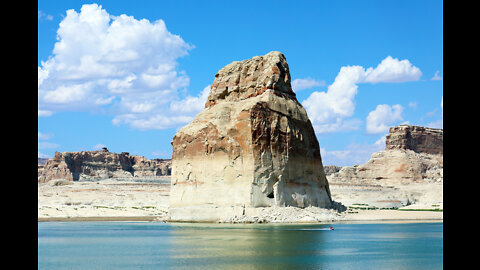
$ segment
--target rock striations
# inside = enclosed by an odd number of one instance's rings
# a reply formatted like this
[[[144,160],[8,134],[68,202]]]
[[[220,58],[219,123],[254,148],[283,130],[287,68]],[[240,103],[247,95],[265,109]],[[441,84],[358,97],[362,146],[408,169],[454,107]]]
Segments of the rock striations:
[[[341,168],[338,172],[329,175],[329,181],[334,182],[357,183],[377,182],[378,183],[409,183],[423,181],[438,182],[443,181],[443,130],[409,125],[401,125],[399,126],[390,128],[390,132],[386,137],[386,149],[373,154],[368,162],[361,165],[349,166]]]
[[[279,52],[271,52],[263,56],[257,56],[245,61],[236,61],[219,70],[212,85],[204,110],[198,114],[192,122],[178,131],[173,138],[172,171],[172,179],[169,210],[170,220],[199,221],[213,221],[226,218],[230,215],[245,215],[245,208],[280,206],[292,206],[304,208],[309,206],[330,207],[332,203],[328,183],[324,173],[319,146],[313,128],[305,110],[297,100],[295,94],[292,90],[289,68],[284,55]]]
[[[390,133],[386,137],[386,150],[397,149],[408,149],[418,153],[437,154],[443,154],[443,130],[418,126],[404,125],[399,125],[399,126],[390,128]]]
[[[39,167],[38,183],[46,182],[57,179],[63,179],[71,181],[96,180],[111,178],[148,177],[170,175],[171,169],[171,160],[158,159],[148,160],[142,156],[131,156],[126,151],[120,154],[102,150],[98,151],[64,152],[56,152],[54,157],[48,160],[42,168]]]

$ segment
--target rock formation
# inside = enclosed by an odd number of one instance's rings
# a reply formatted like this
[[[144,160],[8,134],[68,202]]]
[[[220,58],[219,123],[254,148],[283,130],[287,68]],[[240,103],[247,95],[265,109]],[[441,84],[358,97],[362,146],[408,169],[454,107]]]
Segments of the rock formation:
[[[443,129],[437,129],[424,127],[407,125],[399,125],[399,126],[390,128],[390,133],[386,137],[386,150],[397,149],[408,149],[417,153],[438,154],[443,154]]]
[[[173,137],[172,178],[169,215],[171,220],[213,220],[218,219],[222,209],[229,209],[227,213],[243,215],[245,207],[292,206],[303,207],[309,206],[330,207],[332,203],[328,183],[324,173],[319,146],[313,128],[305,110],[297,100],[295,94],[292,90],[289,68],[284,55],[279,52],[271,52],[266,55],[254,57],[248,60],[234,62],[219,70],[212,85],[204,110],[197,115],[193,121],[183,128]]]
[[[131,156],[126,152],[122,152],[121,154],[109,152],[105,149],[98,151],[62,152],[56,152],[54,157],[48,160],[42,168],[39,167],[39,171],[38,182],[45,182],[56,179],[63,179],[71,181],[96,180],[111,178],[140,177],[153,177],[157,176],[170,175],[171,169],[171,160],[166,160],[158,159],[148,160],[142,156]]]
[[[342,167],[338,172],[329,176],[329,181],[336,182],[359,183],[375,182],[380,183],[406,183],[422,181],[432,181],[434,182],[443,181],[443,130],[407,125],[401,125],[399,126],[390,128],[390,132],[386,137],[386,149],[373,154],[367,163],[360,165]]]

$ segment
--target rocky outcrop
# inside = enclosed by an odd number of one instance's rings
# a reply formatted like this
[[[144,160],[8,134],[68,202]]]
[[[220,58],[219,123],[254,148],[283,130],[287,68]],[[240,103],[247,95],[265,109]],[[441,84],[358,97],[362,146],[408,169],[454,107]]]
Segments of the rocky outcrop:
[[[443,155],[443,130],[418,126],[404,125],[399,125],[399,126],[390,128],[390,132],[386,137],[386,150],[399,149],[408,149],[417,153],[438,154]]]
[[[71,181],[96,180],[110,178],[141,177],[152,177],[156,176],[169,175],[171,171],[171,161],[159,159],[148,160],[144,157],[138,156],[131,156],[126,152],[122,152],[121,154],[109,152],[104,150],[97,151],[65,152],[56,152],[54,157],[46,162],[42,169],[39,167],[39,171],[38,182],[45,182],[56,179],[63,179]]]
[[[324,173],[318,142],[305,110],[297,100],[291,86],[289,68],[284,55],[279,52],[272,52],[266,55],[254,57],[248,60],[234,62],[221,69],[215,76],[204,110],[198,114],[192,122],[178,131],[173,138],[172,177],[169,213],[171,220],[216,220],[222,209],[241,215],[245,207],[291,206],[301,207],[316,206],[329,208],[332,204],[327,180]]]
[[[427,128],[417,126],[402,125],[390,128],[390,133],[386,137],[386,149],[373,154],[367,163],[360,165],[342,167],[338,172],[329,176],[329,181],[338,183],[341,182],[353,184],[366,183],[382,183],[386,184],[397,183],[409,183],[422,181],[437,182],[443,181],[443,130]]]
[[[342,167],[337,166],[333,165],[327,165],[325,166],[324,167],[324,171],[326,176],[328,176],[332,174],[336,173],[340,171]]]

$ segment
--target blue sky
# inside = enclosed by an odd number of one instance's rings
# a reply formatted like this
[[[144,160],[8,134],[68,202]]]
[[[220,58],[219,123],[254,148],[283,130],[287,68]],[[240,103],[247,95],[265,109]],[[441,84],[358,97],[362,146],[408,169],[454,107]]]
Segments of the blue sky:
[[[219,69],[233,61],[243,60],[272,51],[281,51],[287,58],[297,99],[304,105],[314,126],[320,145],[324,165],[346,166],[366,162],[372,153],[384,149],[384,139],[389,127],[404,123],[439,128],[443,126],[443,1],[437,1],[223,1],[38,1],[38,8],[38,153],[39,157],[52,157],[55,152],[91,150],[106,146],[113,152],[127,152],[152,158],[171,158],[171,138],[178,129],[187,124],[202,108],[215,74]]]

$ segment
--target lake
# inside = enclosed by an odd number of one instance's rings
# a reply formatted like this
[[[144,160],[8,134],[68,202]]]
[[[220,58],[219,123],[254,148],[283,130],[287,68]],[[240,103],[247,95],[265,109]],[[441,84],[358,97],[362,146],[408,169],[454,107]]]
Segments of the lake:
[[[443,223],[376,223],[364,224],[352,223],[330,224],[281,224],[228,224],[137,222],[38,222],[38,269],[217,269],[443,269]],[[329,230],[330,225],[334,226],[335,230]]]

